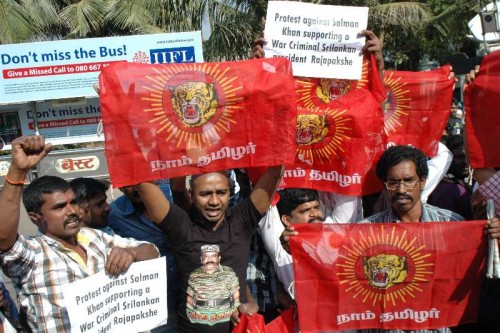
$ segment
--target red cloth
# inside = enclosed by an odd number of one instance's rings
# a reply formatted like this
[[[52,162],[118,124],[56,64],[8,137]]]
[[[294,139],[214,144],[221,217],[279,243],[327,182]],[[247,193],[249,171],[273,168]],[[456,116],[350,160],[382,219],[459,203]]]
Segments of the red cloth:
[[[389,145],[411,145],[420,149],[428,156],[432,157],[436,155],[439,142],[447,123],[450,114],[454,80],[448,78],[450,71],[450,66],[444,66],[434,70],[423,72],[385,71],[384,80],[387,90],[388,98],[385,104],[385,130],[388,136],[387,141]]]
[[[385,137],[383,133],[383,115],[380,103],[386,95],[373,56],[370,62],[365,65],[370,70],[365,70],[364,78],[358,82],[337,80],[315,79],[305,80],[300,78],[296,79],[296,89],[298,101],[297,122],[297,150],[294,165],[287,165],[283,186],[308,188],[348,195],[357,195],[373,193],[380,189],[379,181],[373,181],[375,177],[372,168],[385,148]],[[336,91],[343,82],[347,88]],[[323,81],[330,83],[322,87]],[[329,94],[325,93],[327,87]]]
[[[381,189],[381,182],[375,177],[374,167],[385,147],[386,139],[383,130],[383,114],[380,104],[385,98],[386,93],[378,71],[374,57],[364,60],[362,80],[357,81],[311,78],[295,78],[295,88],[297,99],[297,116],[296,157],[293,164],[287,164],[281,187],[293,187],[308,188],[348,195],[358,195],[374,193]],[[256,182],[265,169],[247,170],[251,180]]]
[[[254,314],[250,316],[240,313],[239,317],[240,321],[237,326],[233,328],[232,333],[262,333],[266,332],[264,317],[259,314]]]
[[[295,293],[298,309],[301,332],[309,332],[369,328],[414,330],[448,327],[474,322],[477,316],[480,284],[482,279],[487,247],[486,237],[483,233],[485,221],[460,222],[381,223],[371,224],[312,224],[294,226],[300,236],[290,238],[291,250],[294,261]]]
[[[331,79],[323,78],[316,78],[296,77],[296,83],[297,105],[300,108],[313,109],[316,107],[325,107],[337,99],[356,89],[363,88],[371,91],[377,101],[381,102],[385,100],[386,94],[378,70],[374,56],[363,58],[362,76],[360,80]]]
[[[500,167],[500,112],[497,111],[500,104],[500,51],[496,51],[484,57],[475,80],[467,87],[464,93],[466,121],[466,134],[469,162],[472,168]]]
[[[293,160],[295,129],[296,105],[290,61],[283,58],[272,58],[247,61],[216,63],[148,65],[143,64],[121,63],[111,64],[102,71],[100,79],[102,114],[106,143],[106,154],[112,182],[117,187],[160,178],[166,178],[232,168],[279,165]]]
[[[295,333],[295,323],[294,316],[295,308],[288,308],[281,313],[281,315],[276,318],[268,324],[266,325],[265,330],[266,333]]]

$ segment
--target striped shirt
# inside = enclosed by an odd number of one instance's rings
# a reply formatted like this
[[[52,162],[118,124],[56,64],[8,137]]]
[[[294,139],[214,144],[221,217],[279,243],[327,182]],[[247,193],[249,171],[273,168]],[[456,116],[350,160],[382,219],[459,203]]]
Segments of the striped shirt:
[[[434,222],[457,221],[463,221],[463,217],[451,211],[443,209],[428,204],[422,203],[422,213],[420,222]],[[452,331],[448,328],[441,328],[437,329],[406,330],[390,329],[392,330],[373,329],[366,329],[356,330],[357,333],[382,333],[380,332],[389,333],[449,333]],[[400,222],[400,220],[392,208],[386,210],[368,217],[360,223],[373,223]]]
[[[464,220],[462,216],[458,214],[448,210],[439,208],[428,204],[422,203],[422,212],[420,222],[435,222],[458,221],[462,221]],[[390,208],[381,212],[368,217],[364,219],[361,223],[369,223],[367,222],[375,223],[400,222],[399,218],[392,208]]]
[[[256,231],[253,236],[250,251],[249,262],[247,268],[247,283],[249,288],[259,307],[259,311],[263,312],[274,309],[278,306],[278,279],[275,272],[273,263],[265,248],[260,234]]]
[[[108,254],[113,247],[120,247],[124,248],[137,246],[145,242],[122,238],[116,235],[111,236],[90,228],[82,228],[76,237],[78,242],[87,252],[87,263],[77,253],[64,247],[60,242],[39,232],[36,236],[27,238],[19,234],[17,241],[9,251],[1,253],[2,267],[5,274],[10,277],[17,290],[20,304],[27,309],[28,323],[33,332],[70,332],[71,326],[66,308],[64,307],[63,296],[60,286],[81,279],[88,277],[104,269]]]

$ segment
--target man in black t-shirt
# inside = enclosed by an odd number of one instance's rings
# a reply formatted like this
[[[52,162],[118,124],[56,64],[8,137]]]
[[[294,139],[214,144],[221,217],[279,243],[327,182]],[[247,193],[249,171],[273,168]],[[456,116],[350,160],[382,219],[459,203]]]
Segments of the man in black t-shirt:
[[[232,209],[228,211],[228,205],[230,193],[228,176],[223,172],[215,172],[199,175],[192,178],[190,192],[192,205],[188,212],[175,205],[168,202],[163,193],[157,186],[151,183],[140,183],[137,188],[148,210],[150,217],[165,234],[174,254],[182,290],[186,294],[180,295],[180,305],[178,327],[179,332],[189,332],[218,333],[231,332],[230,318],[220,318],[210,317],[193,320],[187,316],[186,307],[188,280],[191,273],[200,267],[199,249],[205,245],[217,245],[223,255],[220,264],[231,268],[239,279],[240,300],[242,304],[233,312],[232,320],[236,321],[238,312],[248,309],[246,290],[246,269],[251,239],[259,221],[268,208],[283,171],[281,166],[269,168],[256,185],[250,196]]]

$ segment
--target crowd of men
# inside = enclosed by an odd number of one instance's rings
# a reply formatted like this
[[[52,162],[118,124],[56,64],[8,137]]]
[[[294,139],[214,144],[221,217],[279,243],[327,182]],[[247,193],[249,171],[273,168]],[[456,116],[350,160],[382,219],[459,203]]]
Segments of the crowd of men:
[[[357,204],[340,209],[343,196],[321,193],[313,189],[294,188],[277,190],[284,170],[283,166],[270,166],[257,183],[252,185],[244,170],[224,171],[193,175],[188,179],[172,179],[168,189],[150,181],[121,188],[123,195],[109,205],[106,194],[110,183],[88,178],[76,178],[69,183],[59,177],[43,176],[24,186],[27,173],[52,150],[41,135],[16,138],[12,143],[12,159],[0,197],[0,257],[2,269],[16,287],[19,309],[2,286],[0,294],[0,307],[6,319],[21,331],[36,332],[71,332],[71,323],[63,301],[62,285],[82,279],[101,271],[115,277],[126,271],[132,263],[164,256],[167,260],[168,322],[151,332],[229,332],[240,320],[240,314],[263,314],[267,322],[277,317],[282,310],[296,306],[292,258],[289,247],[290,238],[298,235],[294,228],[296,223],[354,223],[459,221],[484,218],[485,199],[493,199],[500,211],[499,172],[494,169],[473,170],[477,191],[472,193],[472,184],[464,154],[462,133],[456,129],[461,125],[454,120],[451,132],[443,138],[442,150],[445,162],[436,173],[429,172],[436,160],[427,158],[419,149],[407,146],[393,146],[384,152],[375,169],[384,188],[377,203],[365,207],[371,214],[360,215]],[[461,327],[423,330],[418,332],[497,332],[500,327],[500,290],[494,282],[476,281],[484,284],[478,323]],[[30,238],[18,233],[20,219],[21,199],[31,221],[38,227],[38,233]],[[364,51],[375,53],[381,72],[383,65],[380,43],[372,32],[364,31],[368,41]],[[486,231],[491,238],[500,239],[500,220],[494,217],[486,225]],[[257,40],[254,49],[254,56],[263,56],[262,40]],[[358,332],[376,332],[381,330],[373,329]],[[405,332],[400,329],[386,332]]]

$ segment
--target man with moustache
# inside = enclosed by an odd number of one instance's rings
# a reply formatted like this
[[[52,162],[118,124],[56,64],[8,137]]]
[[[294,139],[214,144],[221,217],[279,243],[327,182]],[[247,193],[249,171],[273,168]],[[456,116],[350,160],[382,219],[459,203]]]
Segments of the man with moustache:
[[[294,289],[293,260],[290,252],[289,241],[289,237],[284,235],[285,228],[291,228],[294,224],[303,223],[334,223],[330,217],[324,218],[324,214],[319,199],[319,195],[317,191],[312,189],[296,188],[289,188],[279,191],[280,198],[276,205],[272,207],[268,210],[266,215],[259,223],[259,229],[265,248],[272,260],[278,277],[285,289],[286,293],[280,297],[280,307],[287,307],[293,304],[292,299],[294,299]]]
[[[204,318],[229,318],[234,310],[240,305],[239,298],[240,295],[238,278],[231,268],[220,264],[221,257],[220,253],[220,249],[218,245],[203,245],[201,248],[201,254],[200,259],[202,266],[192,272],[189,276],[187,294],[187,312],[188,316],[192,321],[197,322],[200,317],[203,324]]]
[[[456,213],[421,202],[421,193],[424,188],[428,173],[427,158],[423,152],[416,148],[408,146],[393,146],[386,150],[382,155],[377,164],[376,171],[377,177],[385,184],[385,193],[391,205],[388,209],[368,217],[363,222],[419,222],[462,221],[463,217]]]
[[[371,216],[362,221],[374,223],[389,222],[403,223],[406,222],[428,222],[461,221],[463,220],[462,216],[450,211],[426,204],[421,201],[421,193],[424,187],[428,174],[427,158],[423,152],[416,148],[408,146],[393,146],[385,151],[378,162],[376,169],[377,177],[385,184],[385,193],[391,205],[388,209],[377,214]],[[390,330],[372,329],[356,330],[357,333],[381,332],[395,333],[416,332],[414,331],[394,329]],[[447,333],[451,332],[450,328],[433,329],[423,330],[421,332],[434,333]]]
[[[81,223],[78,214],[78,208],[73,191],[68,183],[59,177],[45,176],[35,180],[28,185],[23,193],[23,188],[27,173],[33,167],[51,151],[51,144],[46,144],[43,136],[28,136],[15,139],[12,143],[12,159],[0,197],[0,205],[2,212],[0,227],[0,256],[1,266],[5,274],[10,277],[19,291],[19,302],[27,311],[27,320],[32,331],[41,332],[70,332],[71,326],[68,313],[64,305],[61,286],[92,275],[102,270],[111,275],[117,275],[126,271],[133,262],[155,258],[160,254],[153,244],[108,235],[94,229],[80,227]],[[38,226],[37,236],[28,237],[18,234],[21,195],[31,221]]]

